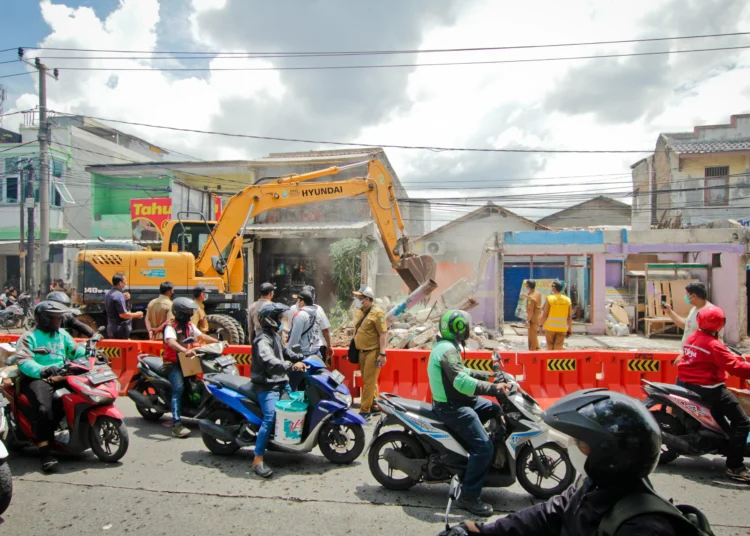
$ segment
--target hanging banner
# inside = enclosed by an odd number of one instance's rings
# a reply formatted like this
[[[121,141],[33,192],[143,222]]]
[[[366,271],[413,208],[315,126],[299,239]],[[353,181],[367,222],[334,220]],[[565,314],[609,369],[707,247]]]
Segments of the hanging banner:
[[[131,199],[130,204],[131,213],[132,233],[134,240],[163,240],[163,231],[167,223],[171,219],[172,207],[172,199],[165,197],[163,198]]]
[[[214,208],[214,220],[218,221],[220,219],[222,211],[222,198],[218,196],[213,196]]]

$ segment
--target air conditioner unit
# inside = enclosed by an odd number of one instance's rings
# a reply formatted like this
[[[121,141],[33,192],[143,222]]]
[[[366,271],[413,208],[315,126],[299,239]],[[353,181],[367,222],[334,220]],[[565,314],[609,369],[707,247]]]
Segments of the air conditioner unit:
[[[443,255],[446,251],[446,246],[444,242],[431,241],[426,243],[425,247],[426,249],[426,253],[430,255]]]

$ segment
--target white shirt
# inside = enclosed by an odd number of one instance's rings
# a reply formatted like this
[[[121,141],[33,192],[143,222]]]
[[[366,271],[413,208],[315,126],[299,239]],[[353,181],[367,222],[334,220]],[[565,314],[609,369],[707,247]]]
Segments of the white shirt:
[[[168,324],[163,330],[164,340],[173,339],[177,340],[177,336],[176,331],[173,326]],[[202,334],[197,328],[193,326],[193,336],[196,337]]]
[[[697,317],[698,312],[701,310],[694,306],[690,310],[688,317],[686,318],[684,332],[682,340],[683,344],[687,339],[687,338],[698,330]],[[723,340],[723,336],[724,330],[722,329],[718,335],[719,340]],[[703,308],[713,304],[707,300]]]
[[[322,347],[327,346],[327,342],[323,334],[323,330],[330,329],[331,326],[326,314],[321,306],[317,304],[313,304],[317,312],[317,326],[316,328],[318,332],[319,346]],[[290,332],[292,319],[298,311],[298,307],[296,303],[283,315],[287,322],[287,332]]]

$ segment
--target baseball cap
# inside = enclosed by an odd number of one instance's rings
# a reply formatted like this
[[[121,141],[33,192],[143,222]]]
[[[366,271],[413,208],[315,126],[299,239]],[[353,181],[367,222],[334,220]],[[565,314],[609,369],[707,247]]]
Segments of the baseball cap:
[[[313,292],[311,292],[305,288],[301,291],[293,296],[294,299],[304,299],[306,303],[308,302],[313,303],[314,301],[314,297],[312,293]]]
[[[193,294],[194,298],[198,298],[202,293],[208,293],[208,291],[204,286],[200,285],[193,288]]]
[[[260,284],[259,291],[261,295],[266,295],[270,293],[271,292],[276,290],[276,286],[274,284],[267,282]]]
[[[369,298],[373,300],[375,299],[375,296],[373,290],[369,287],[362,285],[358,291],[354,291],[352,295],[359,296],[363,296]]]

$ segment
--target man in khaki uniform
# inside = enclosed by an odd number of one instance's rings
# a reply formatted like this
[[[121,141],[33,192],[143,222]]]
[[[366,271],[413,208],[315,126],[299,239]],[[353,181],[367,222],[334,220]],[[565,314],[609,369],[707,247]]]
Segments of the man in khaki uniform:
[[[199,285],[193,289],[194,301],[198,307],[198,309],[192,317],[190,322],[202,333],[207,333],[209,329],[204,303],[209,292],[203,286]]]
[[[355,303],[360,307],[355,318],[355,326],[359,326],[356,331],[354,339],[355,345],[359,352],[359,366],[362,374],[363,384],[360,405],[360,415],[367,420],[374,414],[380,413],[380,409],[373,403],[378,393],[377,382],[381,368],[386,364],[386,340],[387,326],[385,316],[385,312],[374,304],[375,297],[371,288],[363,286],[358,291],[354,291]]]
[[[160,296],[150,301],[147,307],[145,322],[148,333],[149,340],[161,340],[163,329],[172,318],[171,307],[172,309],[172,301],[174,293],[174,284],[168,281],[164,281],[160,286]]]
[[[535,280],[528,280],[526,283],[526,292],[520,295],[526,298],[527,302],[526,313],[527,311],[527,322],[526,322],[528,341],[528,348],[531,352],[540,350],[538,335],[539,324],[542,312],[542,305],[543,297],[541,293],[536,290],[536,284]]]

